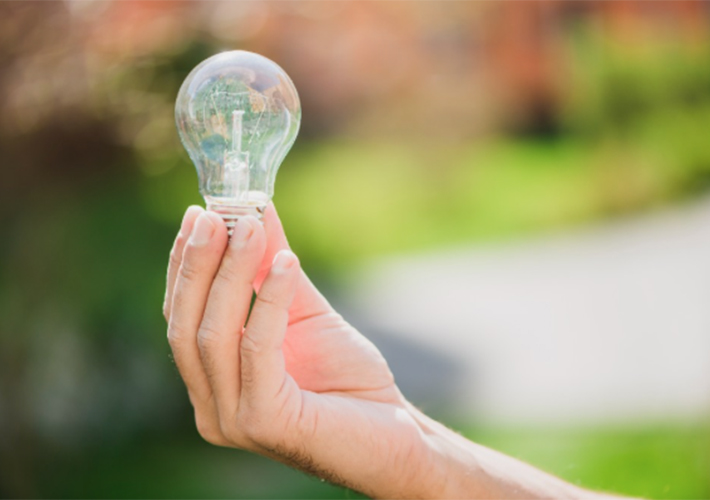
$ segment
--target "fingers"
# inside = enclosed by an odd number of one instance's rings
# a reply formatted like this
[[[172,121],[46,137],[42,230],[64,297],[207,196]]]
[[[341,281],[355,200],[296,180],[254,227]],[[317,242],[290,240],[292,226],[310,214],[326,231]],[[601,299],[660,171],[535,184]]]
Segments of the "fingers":
[[[209,427],[215,412],[210,385],[202,367],[197,341],[197,333],[200,326],[211,286],[220,264],[227,242],[227,229],[220,217],[213,212],[203,212],[197,217],[189,239],[185,246],[182,260],[175,281],[175,289],[172,301],[168,332],[168,337],[176,364],[186,385],[198,419],[198,427]],[[208,429],[206,433],[214,432]]]
[[[289,308],[294,300],[300,276],[300,268],[298,260],[292,252],[284,250],[276,254],[272,267],[258,294],[248,323],[241,341],[240,351],[241,357],[241,400],[251,409],[263,408],[277,396],[286,376],[285,365],[282,346],[289,318]]]
[[[234,426],[236,413],[238,408],[240,371],[239,344],[242,330],[247,318],[253,293],[253,281],[259,269],[266,246],[266,237],[262,226],[255,217],[243,217],[238,220],[219,269],[212,285],[204,315],[198,334],[198,345],[204,369],[214,395],[222,426],[227,425]],[[230,434],[227,429],[222,434]]]
[[[228,444],[240,436],[236,418],[242,401],[247,403],[247,409],[272,409],[277,395],[296,392],[282,390],[286,386],[297,389],[296,384],[283,384],[287,378],[282,346],[291,311],[292,321],[330,311],[330,306],[301,271],[297,258],[289,249],[282,227],[274,208],[269,206],[263,226],[251,217],[241,218],[229,243],[225,225],[219,216],[196,207],[188,209],[173,249],[168,274],[164,312],[169,322],[168,336],[175,361],[188,390],[200,433],[207,440],[215,444]],[[255,284],[261,287],[246,330],[242,334]]]
[[[328,313],[332,311],[331,306],[311,282],[303,271],[299,271],[299,275],[296,295],[290,310],[290,322],[295,323],[306,318]],[[263,220],[267,238],[267,246],[260,270],[254,283],[255,289],[259,290],[267,275],[277,252],[290,249],[283,227],[273,204],[268,204]]]
[[[191,232],[195,221],[200,214],[205,210],[200,207],[195,205],[188,207],[185,213],[177,236],[170,254],[166,284],[166,289],[163,307],[163,311],[166,321],[169,321],[173,293],[175,281],[182,259],[183,252],[188,238]]]

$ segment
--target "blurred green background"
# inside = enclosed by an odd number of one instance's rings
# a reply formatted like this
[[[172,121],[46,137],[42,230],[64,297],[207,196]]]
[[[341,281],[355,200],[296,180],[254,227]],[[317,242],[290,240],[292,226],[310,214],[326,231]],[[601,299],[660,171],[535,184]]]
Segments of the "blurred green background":
[[[30,1],[0,2],[0,223],[0,497],[192,498],[233,497],[354,498],[359,496],[242,452],[213,448],[198,438],[185,392],[169,356],[161,305],[168,252],[186,205],[200,203],[195,172],[178,140],[173,121],[174,100],[182,80],[197,62],[221,50],[239,48],[258,52],[278,62],[293,78],[303,103],[303,129],[278,178],[275,199],[293,247],[307,271],[324,290],[336,293],[367,259],[483,242],[511,240],[603,221],[701,196],[710,187],[710,10],[704,2],[316,2]],[[439,416],[473,439],[524,459],[583,486],[656,498],[710,497],[710,426],[704,421],[604,426],[517,427],[448,419],[444,410]]]

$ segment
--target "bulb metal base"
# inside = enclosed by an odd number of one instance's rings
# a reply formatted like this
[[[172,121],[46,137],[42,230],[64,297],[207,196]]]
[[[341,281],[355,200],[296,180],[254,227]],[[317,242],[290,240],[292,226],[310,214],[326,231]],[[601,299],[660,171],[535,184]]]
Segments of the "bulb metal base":
[[[228,229],[228,234],[231,236],[237,220],[241,217],[252,215],[261,222],[267,205],[257,205],[235,206],[208,202],[206,208],[208,210],[217,213],[224,221]]]

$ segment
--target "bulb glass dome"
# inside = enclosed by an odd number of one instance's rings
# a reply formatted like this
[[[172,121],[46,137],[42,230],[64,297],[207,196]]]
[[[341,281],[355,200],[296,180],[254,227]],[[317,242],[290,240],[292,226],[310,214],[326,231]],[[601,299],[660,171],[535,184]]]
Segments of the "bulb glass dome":
[[[297,92],[290,78],[276,63],[260,55],[244,51],[229,51],[212,56],[195,67],[182,84],[177,98],[175,111],[176,123],[181,140],[198,172],[200,192],[205,199],[208,209],[219,213],[231,227],[240,215],[252,214],[260,217],[273,195],[275,178],[280,165],[296,139],[301,119],[301,107]]]

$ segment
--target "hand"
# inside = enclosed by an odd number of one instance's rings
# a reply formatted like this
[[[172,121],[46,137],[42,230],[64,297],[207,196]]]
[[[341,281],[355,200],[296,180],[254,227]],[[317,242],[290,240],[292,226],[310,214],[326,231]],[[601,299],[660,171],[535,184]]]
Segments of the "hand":
[[[323,298],[303,272],[295,255],[291,253],[275,210],[272,205],[266,211],[263,225],[250,216],[238,220],[230,240],[221,217],[197,207],[189,207],[171,254],[164,307],[170,346],[194,408],[198,431],[209,443],[252,450],[320,477],[372,495],[418,497],[424,493],[423,477],[432,483],[431,447],[426,438],[430,428],[398,391],[386,362],[374,345],[342,319]],[[254,289],[258,292],[250,314],[250,304]]]
[[[188,208],[171,254],[164,307],[170,346],[194,408],[198,431],[209,443],[252,450],[328,480],[378,497],[429,498],[611,498],[578,488],[516,460],[469,441],[422,414],[402,397],[381,354],[370,342],[344,321],[331,307],[302,272],[295,254],[291,253],[275,210],[269,205],[262,224],[250,216],[239,220],[229,241],[225,224],[218,215],[193,207]],[[258,293],[250,314],[253,290]]]

